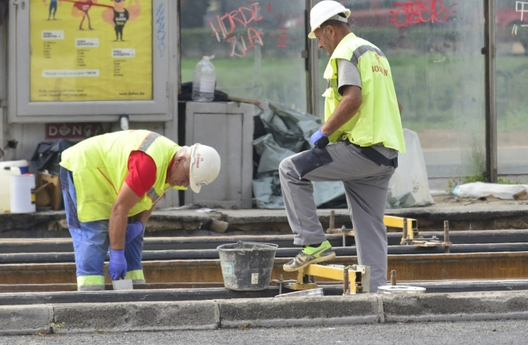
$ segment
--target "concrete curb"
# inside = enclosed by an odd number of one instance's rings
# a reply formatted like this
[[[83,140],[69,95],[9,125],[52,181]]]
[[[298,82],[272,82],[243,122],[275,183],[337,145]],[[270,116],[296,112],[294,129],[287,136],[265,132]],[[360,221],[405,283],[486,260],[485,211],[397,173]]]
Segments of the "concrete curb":
[[[219,325],[219,316],[217,303],[213,301],[187,301],[183,302],[147,302],[107,303],[59,304],[54,306],[54,318],[59,327],[53,327],[53,333],[113,332],[134,331],[153,331],[186,330],[217,329]]]
[[[53,321],[53,311],[51,305],[32,305],[30,306],[0,306],[0,335],[9,335],[34,334],[38,332],[49,333],[49,328]]]
[[[427,294],[415,295],[411,298],[400,295],[387,295],[383,297],[383,304],[386,322],[414,321],[418,322],[441,321],[484,320],[511,319],[528,319],[528,291],[513,291],[511,292],[474,292],[447,294]]]
[[[82,303],[21,306],[0,306],[0,335],[15,335],[40,333],[79,333],[102,332],[192,330],[203,329],[259,327],[318,326],[342,324],[367,324],[397,322],[423,322],[471,320],[528,319],[528,293],[524,291],[509,291],[507,292],[483,292],[440,294],[388,295],[372,294],[341,296],[270,298],[172,302]]]
[[[263,299],[250,299],[222,300],[218,301],[221,321],[221,327],[229,328],[234,327],[243,327],[249,325],[253,327],[278,327],[320,325],[370,323],[380,323],[380,313],[377,300],[377,295],[371,294],[351,296],[299,297]]]

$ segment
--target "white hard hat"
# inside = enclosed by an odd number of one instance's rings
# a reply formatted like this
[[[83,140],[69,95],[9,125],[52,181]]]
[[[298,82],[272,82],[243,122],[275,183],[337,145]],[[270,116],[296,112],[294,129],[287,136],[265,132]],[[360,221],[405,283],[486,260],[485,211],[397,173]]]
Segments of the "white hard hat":
[[[346,23],[351,11],[338,2],[331,0],[323,0],[315,5],[310,12],[310,18],[311,32],[307,35],[311,40],[316,38],[314,31],[318,28],[326,21],[331,19],[340,21]],[[344,13],[345,17],[339,16],[340,13]]]
[[[209,146],[197,143],[191,146],[191,151],[190,155],[191,163],[189,173],[189,185],[194,193],[199,193],[202,186],[207,185],[216,179],[219,174],[221,165],[221,160],[217,151],[213,148]]]

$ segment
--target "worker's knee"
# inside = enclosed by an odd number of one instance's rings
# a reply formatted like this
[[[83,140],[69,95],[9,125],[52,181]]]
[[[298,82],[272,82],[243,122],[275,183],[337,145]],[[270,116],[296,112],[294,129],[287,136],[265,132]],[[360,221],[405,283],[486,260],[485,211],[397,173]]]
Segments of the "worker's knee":
[[[88,275],[84,276],[77,276],[77,285],[78,291],[101,291],[105,290],[105,286],[104,275]]]

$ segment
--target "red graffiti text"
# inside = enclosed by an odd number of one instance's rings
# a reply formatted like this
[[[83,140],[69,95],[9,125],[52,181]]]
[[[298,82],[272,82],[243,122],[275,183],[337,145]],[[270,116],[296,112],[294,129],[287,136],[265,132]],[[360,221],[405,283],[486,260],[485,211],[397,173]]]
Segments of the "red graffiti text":
[[[442,0],[424,0],[426,1],[403,2],[397,2],[394,4],[398,9],[389,11],[394,17],[389,18],[389,22],[393,22],[397,27],[402,27],[408,25],[423,23],[443,23],[447,21],[451,13],[456,14],[456,10],[454,9],[457,5],[456,3],[452,5],[452,11],[446,8]]]
[[[216,18],[216,24],[209,20],[209,24],[219,43],[220,42],[224,41],[232,45],[231,56],[237,56],[242,57],[246,56],[247,51],[255,47],[256,44],[263,46],[263,42],[261,38],[263,33],[252,27],[248,27],[249,24],[261,21],[264,18],[259,14],[261,10],[258,1],[246,7],[241,7]],[[246,33],[237,35],[234,32],[238,25],[248,29]]]

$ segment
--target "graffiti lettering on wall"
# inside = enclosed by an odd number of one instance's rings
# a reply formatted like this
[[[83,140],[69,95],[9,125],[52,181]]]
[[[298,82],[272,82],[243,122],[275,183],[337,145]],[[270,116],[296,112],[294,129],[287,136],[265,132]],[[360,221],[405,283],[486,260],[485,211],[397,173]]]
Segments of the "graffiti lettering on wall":
[[[262,38],[260,37],[264,34],[253,27],[247,27],[252,23],[256,23],[262,20],[264,18],[259,13],[261,9],[258,2],[257,2],[245,7],[241,7],[216,18],[216,24],[209,20],[209,24],[218,41],[221,42],[222,40],[230,44],[232,48],[230,56],[235,56],[244,57],[248,50],[255,47],[256,44],[263,46]],[[238,25],[248,29],[245,34],[238,35],[234,35],[234,32]]]
[[[286,44],[287,38],[287,28],[285,28],[277,26],[276,28],[279,32],[277,40],[276,48],[286,48],[289,46]],[[270,33],[269,36],[276,36],[275,33]]]
[[[254,28],[247,28],[247,34],[248,44],[247,46],[243,35],[239,36],[231,36],[225,40],[232,45],[232,50],[230,56],[237,56],[242,57],[246,56],[247,51],[255,47],[255,44],[262,46],[263,44],[261,37],[263,33],[258,31]]]
[[[279,48],[286,48],[288,47],[287,43],[288,29],[285,25],[286,23],[279,25],[276,26],[276,30],[279,31],[276,47]],[[268,5],[268,12],[271,13],[272,11],[272,6],[270,2]],[[268,35],[272,37],[277,35],[274,33],[269,33]],[[279,18],[279,14],[277,13],[274,15],[278,18]]]
[[[262,37],[264,33],[254,25],[265,18],[261,15],[261,8],[258,1],[247,6],[240,7],[221,16],[217,15],[213,21],[209,19],[209,25],[218,42],[225,42],[229,44],[231,48],[230,56],[245,57],[248,51],[255,47],[264,45]],[[287,44],[288,28],[283,24],[278,24],[275,28],[278,33],[270,32],[267,36],[276,37],[276,48],[288,48]],[[245,30],[242,34],[235,32],[237,28],[244,28]],[[271,3],[267,7],[268,14],[273,12]],[[275,17],[279,20],[279,15],[275,12]]]
[[[515,11],[520,13],[520,21],[523,22],[524,22],[524,13],[528,12],[528,2],[522,1],[516,1],[516,4]],[[521,25],[524,26],[528,26],[528,25]]]
[[[447,21],[451,13],[456,14],[456,9],[457,3],[451,4],[451,10],[445,6],[442,0],[426,0],[428,1],[398,2],[394,3],[396,10],[391,10],[392,18],[389,18],[389,22],[393,22],[395,26],[400,27],[414,24],[427,23],[443,23]]]
[[[157,47],[159,51],[160,57],[163,57],[165,50],[167,49],[165,40],[166,36],[165,27],[165,11],[164,4],[160,3],[156,10],[156,17],[155,21],[157,26],[156,33],[156,38],[158,42]]]
[[[528,24],[523,23],[525,22],[524,15],[527,11],[528,13],[528,2],[522,1],[516,1],[515,7],[515,11],[521,14],[519,20],[521,24],[519,26],[524,27],[528,26]],[[514,24],[512,28],[512,35],[517,35],[518,31],[518,25]]]

